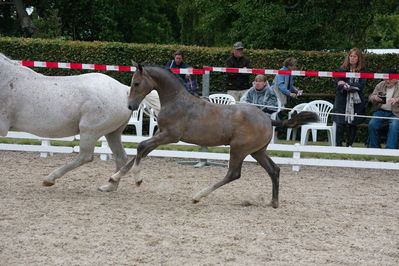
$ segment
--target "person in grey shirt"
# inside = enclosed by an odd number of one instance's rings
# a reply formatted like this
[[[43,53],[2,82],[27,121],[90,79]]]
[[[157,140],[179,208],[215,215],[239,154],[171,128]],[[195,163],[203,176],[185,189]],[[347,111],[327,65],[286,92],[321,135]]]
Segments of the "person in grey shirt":
[[[264,106],[258,106],[261,110],[270,116],[273,113],[277,111],[278,107],[278,101],[277,96],[274,90],[272,89],[267,81],[265,75],[260,74],[255,77],[255,80],[252,87],[244,93],[240,100],[242,102],[253,103],[251,104],[266,105]]]

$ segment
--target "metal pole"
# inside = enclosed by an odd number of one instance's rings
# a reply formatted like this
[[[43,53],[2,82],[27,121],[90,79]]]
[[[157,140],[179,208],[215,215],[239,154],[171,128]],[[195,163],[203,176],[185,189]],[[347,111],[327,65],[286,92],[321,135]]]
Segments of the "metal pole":
[[[209,96],[210,79],[210,71],[205,71],[205,73],[202,77],[202,96]]]

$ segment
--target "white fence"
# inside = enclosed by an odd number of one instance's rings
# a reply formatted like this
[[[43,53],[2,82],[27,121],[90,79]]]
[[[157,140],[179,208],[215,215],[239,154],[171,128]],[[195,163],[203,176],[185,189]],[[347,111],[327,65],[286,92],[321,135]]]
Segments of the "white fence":
[[[326,146],[304,145],[270,144],[267,150],[274,151],[282,151],[293,152],[293,157],[272,157],[273,161],[278,164],[283,164],[292,165],[293,171],[299,171],[301,165],[314,166],[322,166],[343,167],[389,169],[399,170],[399,163],[393,162],[371,161],[349,160],[306,158],[301,157],[301,153],[305,152],[320,153],[327,153],[382,156],[392,156],[399,157],[399,150],[363,148],[351,148]],[[56,146],[51,146],[50,140],[55,140],[70,141],[79,139],[79,135],[73,137],[53,139],[43,138],[28,133],[16,132],[10,131],[5,138],[15,138],[41,140],[42,145],[32,145],[10,144],[0,143],[0,150],[40,152],[41,157],[46,157],[55,153],[66,153],[79,152],[79,146],[70,147]],[[229,153],[203,152],[183,151],[171,150],[154,150],[148,156],[200,159],[215,160],[229,160]],[[112,153],[106,144],[104,136],[100,140],[102,144],[101,147],[95,147],[95,153],[100,154],[102,159],[108,159]],[[139,143],[149,137],[128,136],[123,134],[122,141],[126,143]],[[127,155],[135,155],[137,151],[136,149],[126,148]],[[256,162],[251,156],[247,156],[245,161],[252,162]],[[194,145],[182,142],[173,145]]]

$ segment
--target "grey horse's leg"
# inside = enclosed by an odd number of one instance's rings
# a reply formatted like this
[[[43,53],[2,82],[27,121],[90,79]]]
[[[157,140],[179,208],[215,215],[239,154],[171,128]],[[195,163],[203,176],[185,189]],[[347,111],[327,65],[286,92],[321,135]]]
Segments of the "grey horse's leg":
[[[98,137],[91,134],[81,134],[80,145],[80,150],[79,154],[76,159],[72,162],[62,167],[55,170],[44,179],[43,185],[47,186],[51,186],[55,184],[55,180],[61,177],[66,173],[84,164],[93,160],[93,154],[95,145]]]
[[[125,126],[122,127],[122,128],[109,134],[105,136],[107,140],[109,146],[114,156],[116,167],[116,172],[126,164],[127,160],[127,156],[121,140],[121,135]],[[106,185],[99,187],[100,192],[101,191],[116,191],[118,186],[119,182],[114,182],[116,183],[109,183]]]
[[[193,203],[197,203],[201,200],[200,199],[207,196],[216,189],[241,177],[241,170],[244,158],[247,156],[240,153],[241,154],[235,154],[233,153],[231,148],[230,154],[230,158],[228,171],[226,175],[222,180],[211,186],[205,189],[204,189],[195,195],[192,199]]]
[[[9,121],[8,121],[4,119],[3,121],[3,118],[0,114],[0,136],[6,136],[8,134],[9,126]]]
[[[141,177],[139,176],[140,170],[140,166],[139,166],[141,159],[149,154],[153,150],[160,145],[168,144],[173,142],[177,142],[178,138],[174,136],[168,135],[167,131],[163,131],[155,135],[150,139],[147,140],[140,143],[137,149],[137,153],[136,157],[132,158],[127,164],[120,169],[117,173],[113,174],[109,181],[110,183],[114,183],[119,182],[122,176],[123,176],[133,167],[134,170],[133,173],[135,175],[135,179],[136,185],[140,185],[142,181]],[[106,189],[101,191],[107,191]]]
[[[279,190],[279,181],[280,169],[271,159],[265,152],[265,149],[262,149],[250,155],[267,171],[267,172],[271,178],[272,182],[272,198],[271,205],[273,208],[277,208],[279,204],[278,198]]]

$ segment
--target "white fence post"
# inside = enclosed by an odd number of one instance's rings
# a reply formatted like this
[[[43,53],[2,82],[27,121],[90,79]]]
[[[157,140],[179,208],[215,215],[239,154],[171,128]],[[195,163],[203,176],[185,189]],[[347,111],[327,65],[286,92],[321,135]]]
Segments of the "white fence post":
[[[51,146],[51,144],[50,140],[46,139],[43,139],[41,142],[41,146],[45,146],[46,147]],[[51,152],[41,152],[40,155],[41,158],[46,158],[50,156],[53,156],[53,153]]]
[[[104,161],[106,161],[112,158],[112,155],[108,154],[100,154],[100,159]],[[108,147],[108,142],[104,140],[102,141],[101,142],[101,148],[108,148],[109,146]]]
[[[299,150],[293,152],[293,157],[294,163],[297,161],[299,161],[301,155]],[[300,169],[300,166],[294,164],[292,167],[292,171],[297,171],[297,173]],[[295,148],[299,149],[300,145],[299,143],[295,143]]]

